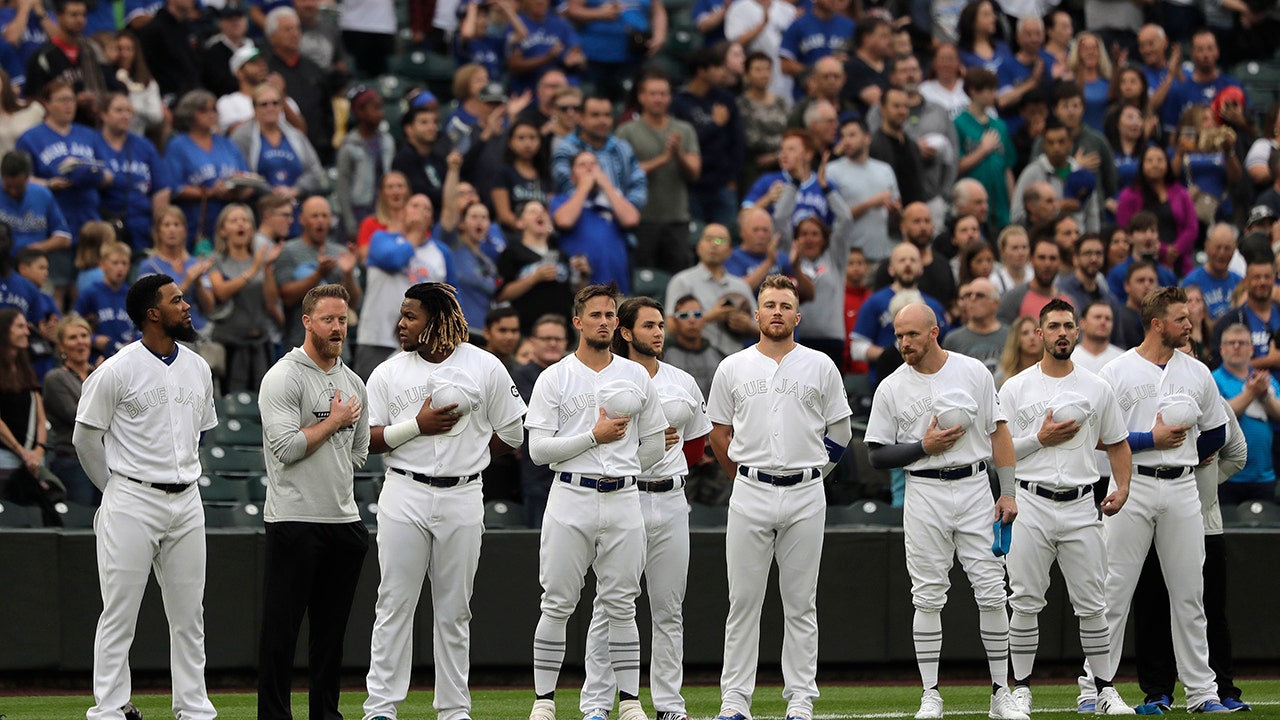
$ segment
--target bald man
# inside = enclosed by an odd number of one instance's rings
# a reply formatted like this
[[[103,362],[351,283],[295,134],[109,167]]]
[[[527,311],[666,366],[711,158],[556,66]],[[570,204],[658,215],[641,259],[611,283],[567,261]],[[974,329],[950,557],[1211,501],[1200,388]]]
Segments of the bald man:
[[[357,276],[357,257],[346,246],[331,239],[332,211],[328,200],[321,196],[312,196],[303,202],[298,217],[303,231],[300,236],[285,243],[274,265],[275,278],[286,314],[283,343],[286,349],[301,346],[304,338],[301,306],[303,298],[311,288],[324,284],[342,284],[350,294],[350,307],[360,307],[363,295]]]
[[[758,328],[751,315],[756,308],[753,289],[740,277],[727,272],[725,264],[731,253],[730,234],[725,226],[713,223],[706,226],[695,248],[700,263],[674,275],[668,285],[665,302],[665,307],[674,308],[680,298],[692,294],[703,306],[703,338],[726,356],[741,350],[745,338]]]
[[[778,242],[775,238],[773,219],[769,212],[759,207],[743,209],[739,215],[739,231],[742,241],[740,246],[734,249],[724,264],[724,268],[730,273],[742,278],[753,291],[758,289],[764,278],[771,274],[794,275],[789,257],[778,253]],[[800,287],[802,302],[807,300],[803,293]]]
[[[989,212],[989,195],[985,187],[978,181],[972,178],[962,178],[955,183],[952,189],[953,201],[948,211],[948,215],[951,219],[971,215],[978,219],[984,240],[993,237],[987,224]],[[933,244],[934,251],[950,259],[956,257],[961,249],[954,244],[951,228],[946,228],[935,240]]]
[[[949,307],[957,297],[957,286],[947,258],[933,252],[932,245],[935,233],[935,227],[931,211],[925,203],[917,202],[908,205],[903,209],[900,230],[903,239],[916,247],[921,252],[922,270],[918,283],[920,291],[936,299],[945,307]],[[882,263],[876,274],[875,288],[884,288],[892,282],[887,263]]]
[[[893,250],[887,263],[894,282],[868,297],[859,312],[858,318],[850,338],[850,355],[853,360],[866,361],[872,366],[868,376],[873,386],[879,377],[885,376],[881,369],[894,369],[899,363],[896,357],[892,363],[880,361],[886,350],[892,350],[894,346],[891,306],[894,297],[903,292],[917,290],[922,269],[920,252],[913,244],[901,243]],[[939,316],[945,316],[945,310],[937,299],[927,295],[922,295],[923,301]]]
[[[1009,621],[1004,581],[1004,562],[994,551],[1007,551],[1007,543],[1001,544],[1017,514],[1013,443],[996,395],[993,376],[980,361],[940,348],[937,313],[925,304],[913,303],[902,309],[894,319],[894,333],[905,363],[885,379],[876,391],[865,437],[873,467],[882,469],[904,467],[907,477],[903,524],[908,572],[912,580],[914,645],[924,690],[917,719],[943,718],[943,700],[937,688],[942,636],[941,613],[950,584],[948,572],[957,554],[972,585],[980,613],[980,632],[987,655],[992,689],[989,717],[999,720],[1029,720],[1028,715],[1017,709],[1008,686]],[[1001,494],[993,506],[987,471],[994,462]],[[1001,523],[993,546],[993,519]]]
[[[943,348],[980,360],[994,375],[1004,348],[1009,328],[996,318],[1000,295],[994,284],[985,278],[979,278],[960,288],[960,305],[968,319],[965,325],[945,335]]]

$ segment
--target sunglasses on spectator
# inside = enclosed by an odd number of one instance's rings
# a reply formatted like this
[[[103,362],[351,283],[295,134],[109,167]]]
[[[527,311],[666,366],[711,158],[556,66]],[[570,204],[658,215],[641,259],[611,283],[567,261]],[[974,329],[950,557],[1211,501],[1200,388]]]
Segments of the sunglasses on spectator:
[[[680,320],[702,319],[703,315],[703,311],[683,311],[675,313],[674,317]]]
[[[566,113],[571,112],[579,112],[582,106],[579,104],[566,104],[564,105],[557,105],[556,108],[561,111]]]
[[[270,100],[266,101],[256,102],[256,107],[277,107],[281,105],[281,101],[277,100]]]

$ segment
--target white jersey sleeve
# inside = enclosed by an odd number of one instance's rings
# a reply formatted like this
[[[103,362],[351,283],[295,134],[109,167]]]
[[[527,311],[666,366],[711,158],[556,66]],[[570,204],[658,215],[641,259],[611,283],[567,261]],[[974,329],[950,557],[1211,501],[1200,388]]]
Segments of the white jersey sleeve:
[[[562,403],[572,401],[562,394],[559,362],[542,371],[535,382],[528,406],[528,410],[525,421],[526,428],[547,430],[557,433],[560,429],[560,408]],[[594,398],[590,404],[594,412]]]
[[[76,422],[101,430],[110,428],[116,408],[123,395],[123,389],[114,364],[108,364],[99,367],[89,375],[83,385],[77,409]]]
[[[366,408],[370,427],[384,427],[390,424],[389,419],[389,397],[386,373],[387,364],[385,362],[378,365],[371,374],[366,385],[367,399]]]

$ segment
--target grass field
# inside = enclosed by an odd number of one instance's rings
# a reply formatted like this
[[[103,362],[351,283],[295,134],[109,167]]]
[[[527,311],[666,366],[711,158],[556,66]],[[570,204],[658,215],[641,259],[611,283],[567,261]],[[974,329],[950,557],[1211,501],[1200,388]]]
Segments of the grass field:
[[[856,720],[862,718],[912,718],[918,706],[920,690],[911,686],[826,686],[816,704],[814,720]],[[74,720],[82,717],[93,701],[86,695],[0,697],[0,712],[10,720]],[[529,689],[473,691],[473,717],[477,720],[527,720],[532,698]],[[1055,719],[1080,718],[1074,711],[1077,690],[1074,684],[1036,685],[1033,718]],[[988,710],[989,689],[977,686],[942,687],[947,717],[985,718]],[[1253,718],[1280,718],[1280,680],[1239,681],[1246,699],[1254,704]],[[251,693],[213,693],[212,701],[224,720],[256,720],[256,696]],[[719,708],[718,688],[705,686],[685,688],[689,714],[696,719],[713,718]],[[755,720],[778,720],[786,713],[779,686],[757,688],[754,709]],[[430,691],[411,692],[398,713],[405,720],[434,720]],[[171,717],[168,694],[135,695],[134,701],[148,720],[164,720]],[[341,709],[346,720],[360,720],[364,692],[357,687],[343,692]],[[558,717],[567,720],[579,719],[576,691],[562,690],[557,693]],[[1127,702],[1136,703],[1143,698],[1134,683],[1120,683],[1120,690]],[[295,693],[293,700],[294,716],[299,720],[307,718],[306,696]],[[652,716],[652,709],[646,693],[642,703]],[[1183,715],[1185,708],[1175,705],[1174,714]]]

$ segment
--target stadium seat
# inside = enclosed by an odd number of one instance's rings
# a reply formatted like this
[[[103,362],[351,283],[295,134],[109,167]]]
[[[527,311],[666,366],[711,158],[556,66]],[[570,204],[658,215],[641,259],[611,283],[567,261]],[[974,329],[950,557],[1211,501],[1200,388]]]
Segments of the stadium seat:
[[[691,528],[713,529],[727,527],[728,506],[710,506],[697,503],[690,503],[689,523]]]
[[[220,419],[225,420],[232,418],[246,418],[258,421],[260,417],[258,406],[258,397],[256,393],[245,391],[224,395],[219,402],[218,413]]]
[[[367,459],[363,467],[356,471],[355,475],[359,477],[374,478],[381,478],[385,475],[384,454],[370,454]]]
[[[508,529],[525,528],[523,506],[512,502],[495,500],[484,503],[484,526],[486,530],[493,529]]]
[[[260,506],[253,503],[242,503],[237,505],[225,506],[205,506],[206,527],[213,528],[263,528],[263,514]]]
[[[261,447],[214,446],[202,448],[200,452],[200,461],[205,472],[222,475],[236,475],[241,476],[256,475],[265,472],[265,464]]]
[[[92,529],[93,521],[97,508],[76,503],[60,502],[55,504],[55,509],[62,519],[63,529]]]
[[[1246,95],[1251,109],[1257,114],[1259,121],[1266,109],[1280,100],[1280,63],[1274,60],[1264,62],[1250,61],[1241,63],[1230,69],[1229,73],[1239,80]]]
[[[44,525],[41,511],[38,507],[18,505],[10,502],[0,502],[0,528],[42,528]]]
[[[356,475],[354,485],[354,497],[356,502],[364,504],[371,503],[376,503],[380,494],[381,484],[379,479],[372,477]]]
[[[265,474],[254,477],[250,477],[246,479],[246,483],[248,492],[248,501],[258,503],[264,503],[267,495],[268,485],[269,481],[267,476]]]
[[[262,426],[256,419],[231,417],[226,419],[213,429],[206,437],[206,442],[213,445],[261,447],[263,442]]]
[[[1280,527],[1280,507],[1274,503],[1263,501],[1246,501],[1238,505],[1235,513],[1239,526],[1273,528]]]
[[[632,292],[633,296],[648,296],[660,302],[665,300],[666,289],[671,279],[671,275],[661,270],[650,268],[636,268],[633,273],[633,285]]]
[[[202,501],[207,505],[233,505],[250,501],[248,482],[242,478],[230,479],[214,474],[204,474],[197,481]]]
[[[862,525],[881,526],[901,526],[903,516],[901,508],[895,508],[881,501],[870,499],[859,501],[847,506],[830,506],[827,510],[827,523],[828,527],[841,526],[858,526]]]
[[[361,519],[368,528],[372,529],[376,529],[377,525],[378,504],[374,502],[357,502],[359,512]]]

